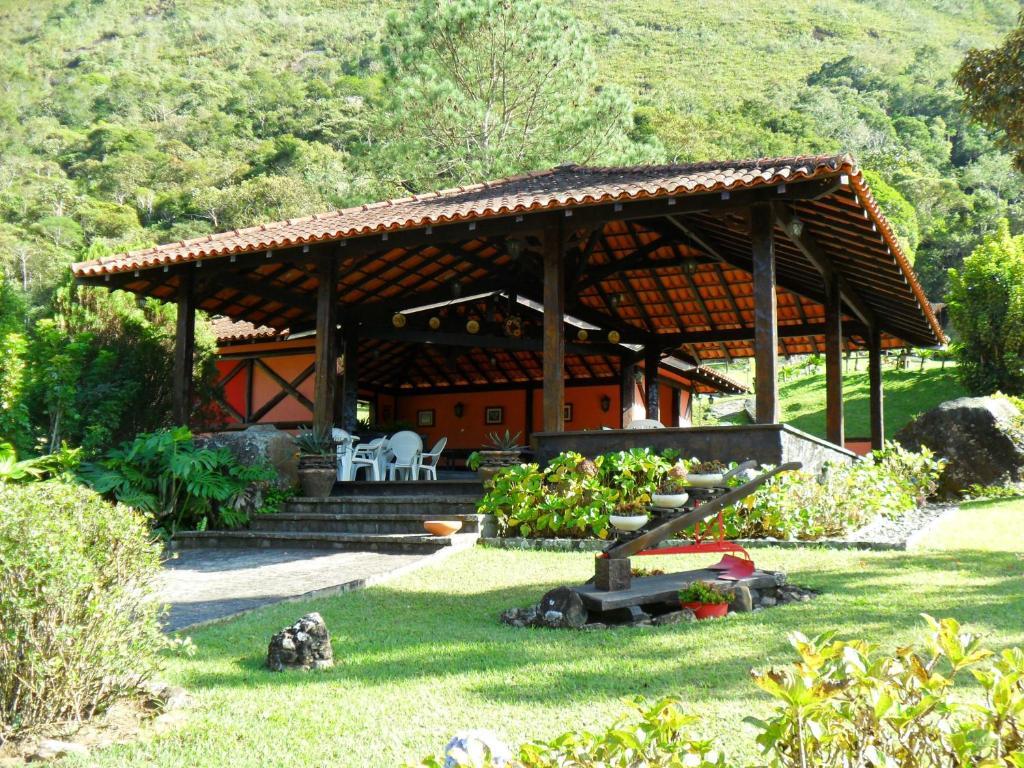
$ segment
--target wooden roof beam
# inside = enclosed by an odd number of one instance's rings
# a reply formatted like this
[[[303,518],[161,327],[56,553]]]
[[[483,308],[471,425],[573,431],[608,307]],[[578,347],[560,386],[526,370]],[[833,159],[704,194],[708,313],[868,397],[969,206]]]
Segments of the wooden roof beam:
[[[835,265],[831,258],[823,251],[804,225],[784,204],[774,204],[772,210],[777,226],[782,229],[790,240],[819,272],[826,286],[835,282],[838,287],[840,296],[852,312],[868,327],[874,327],[876,323],[875,314],[851,286]]]

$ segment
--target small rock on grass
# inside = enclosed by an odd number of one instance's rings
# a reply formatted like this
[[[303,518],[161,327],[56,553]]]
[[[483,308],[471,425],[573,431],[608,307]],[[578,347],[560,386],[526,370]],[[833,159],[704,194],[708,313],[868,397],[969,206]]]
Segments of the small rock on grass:
[[[696,619],[694,612],[686,608],[663,614],[654,618],[651,622],[656,626],[662,626],[695,621]]]
[[[79,756],[86,757],[90,754],[88,748],[81,744],[53,739],[41,739],[32,754],[26,758],[26,762],[41,762],[69,756]]]

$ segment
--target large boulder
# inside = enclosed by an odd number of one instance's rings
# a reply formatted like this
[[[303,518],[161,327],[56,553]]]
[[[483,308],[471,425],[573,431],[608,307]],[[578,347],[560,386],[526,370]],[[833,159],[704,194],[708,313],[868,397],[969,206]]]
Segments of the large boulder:
[[[996,485],[1020,481],[1024,470],[1024,435],[1021,428],[1022,413],[1008,400],[1000,397],[965,397],[946,402],[914,419],[896,435],[895,439],[909,450],[919,450],[923,445],[947,460],[948,464],[940,480],[939,493],[950,498],[973,484]]]
[[[215,448],[225,447],[231,450],[240,463],[250,465],[260,462],[267,462],[274,467],[278,475],[277,485],[283,489],[290,489],[298,485],[298,454],[291,435],[271,425],[254,425],[243,430],[196,435],[196,443],[204,447]]]

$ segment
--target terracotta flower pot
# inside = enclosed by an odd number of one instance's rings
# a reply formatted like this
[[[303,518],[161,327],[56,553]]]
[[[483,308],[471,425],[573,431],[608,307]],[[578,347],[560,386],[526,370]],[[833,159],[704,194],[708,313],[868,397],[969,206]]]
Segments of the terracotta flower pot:
[[[693,603],[684,603],[682,607],[690,609],[698,620],[724,617],[728,611],[728,603],[712,604],[695,602]]]
[[[425,530],[434,535],[439,536],[450,536],[462,528],[462,521],[442,520],[428,520],[423,523]]]

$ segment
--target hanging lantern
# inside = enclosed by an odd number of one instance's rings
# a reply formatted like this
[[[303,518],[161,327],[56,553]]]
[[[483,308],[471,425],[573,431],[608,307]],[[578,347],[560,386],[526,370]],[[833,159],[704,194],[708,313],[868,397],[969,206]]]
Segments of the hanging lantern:
[[[439,317],[434,316],[429,319],[428,324],[431,330],[438,330],[441,325],[441,321]]]
[[[511,315],[505,320],[504,327],[504,331],[506,336],[514,338],[518,338],[522,336],[522,318],[517,315]]]
[[[480,325],[478,321],[474,319],[470,319],[466,324],[466,329],[468,333],[473,334],[478,333],[480,329]]]
[[[406,316],[401,313],[395,313],[392,318],[392,323],[395,328],[402,328],[406,326],[407,320]]]
[[[613,344],[618,344],[621,339],[621,334],[617,331],[613,330],[608,333],[608,341]]]
[[[576,336],[578,341],[582,342],[587,341],[589,335],[587,329],[578,329]]]

